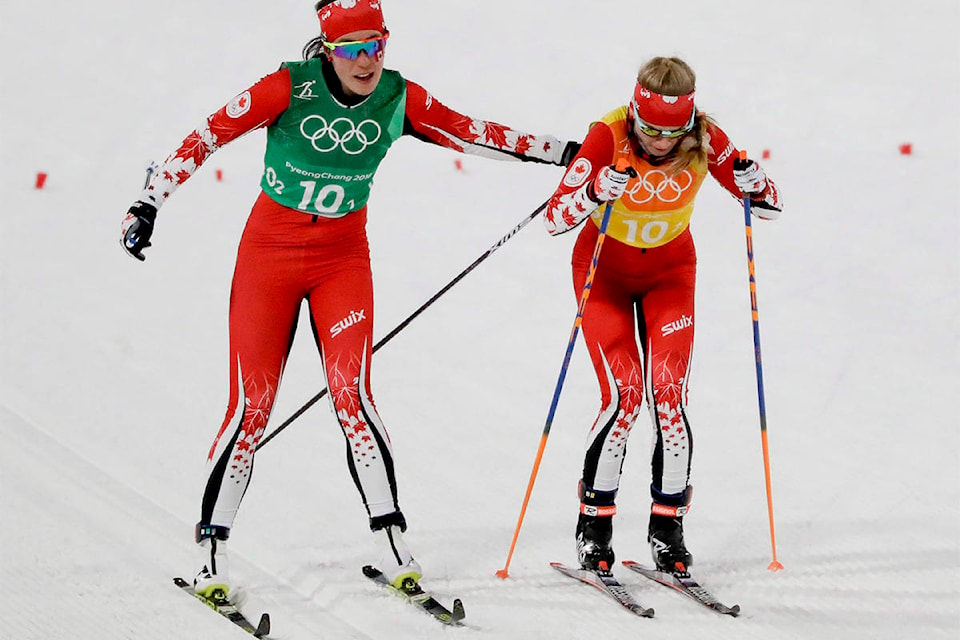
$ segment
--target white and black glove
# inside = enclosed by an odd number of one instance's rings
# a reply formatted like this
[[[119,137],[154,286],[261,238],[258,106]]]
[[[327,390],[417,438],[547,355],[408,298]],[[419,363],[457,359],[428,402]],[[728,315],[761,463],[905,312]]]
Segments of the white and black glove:
[[[734,158],[733,171],[734,182],[745,198],[749,198],[751,203],[751,213],[759,218],[766,220],[776,220],[780,216],[779,196],[775,186],[767,180],[765,173],[759,165],[752,160],[744,158]]]
[[[129,255],[141,261],[146,260],[142,251],[151,245],[150,238],[153,232],[158,209],[152,204],[139,200],[129,208],[121,226],[121,245]]]
[[[740,190],[744,197],[751,197],[751,199],[759,199],[767,188],[767,181],[765,173],[761,167],[757,163],[750,159],[742,159],[736,158],[734,162],[733,175],[735,184]]]
[[[594,180],[588,187],[588,196],[597,203],[602,203],[617,200],[622,196],[630,179],[638,175],[632,167],[628,166],[622,172],[614,166],[605,166],[598,174]]]

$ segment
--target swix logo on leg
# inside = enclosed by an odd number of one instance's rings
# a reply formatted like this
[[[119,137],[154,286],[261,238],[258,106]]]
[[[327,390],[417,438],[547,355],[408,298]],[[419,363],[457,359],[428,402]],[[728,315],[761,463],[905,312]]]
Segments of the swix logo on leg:
[[[332,337],[335,337],[344,330],[365,319],[365,310],[356,311],[354,310],[345,318],[330,327],[329,331]]]
[[[668,336],[675,332],[691,327],[693,324],[693,320],[692,316],[682,315],[680,319],[666,324],[661,327],[662,336]]]

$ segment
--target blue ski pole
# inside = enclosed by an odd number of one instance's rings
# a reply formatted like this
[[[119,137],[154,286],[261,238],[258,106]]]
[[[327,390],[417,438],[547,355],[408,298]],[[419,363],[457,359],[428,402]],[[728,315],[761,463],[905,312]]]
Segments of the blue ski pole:
[[[758,396],[763,458],[770,533],[772,549],[772,561],[767,568],[773,571],[782,570],[783,566],[777,559],[769,452],[761,354],[757,292],[752,236],[751,204],[749,196],[743,197],[750,291]],[[740,150],[740,157],[734,160],[735,168],[743,167],[747,162],[747,152]]]

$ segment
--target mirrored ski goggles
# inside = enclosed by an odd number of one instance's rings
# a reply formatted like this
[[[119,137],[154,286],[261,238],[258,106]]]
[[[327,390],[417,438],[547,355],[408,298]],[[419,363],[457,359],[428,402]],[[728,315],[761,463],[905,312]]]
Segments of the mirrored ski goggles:
[[[370,57],[374,57],[381,53],[385,48],[386,42],[389,36],[389,31],[383,35],[357,41],[335,42],[323,42],[323,46],[335,56],[345,59],[354,60],[358,58],[361,53],[365,53]]]
[[[639,117],[638,110],[636,103],[631,100],[631,109],[634,129],[639,132],[651,137],[661,137],[669,139],[673,139],[681,137],[687,134],[694,128],[696,115],[696,108],[692,110],[690,118],[687,124],[683,127],[679,129],[664,130],[653,126],[643,120]]]

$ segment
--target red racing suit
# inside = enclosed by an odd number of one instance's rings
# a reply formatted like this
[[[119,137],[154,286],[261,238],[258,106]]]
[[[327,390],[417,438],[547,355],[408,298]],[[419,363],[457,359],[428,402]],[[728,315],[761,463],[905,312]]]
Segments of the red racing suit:
[[[708,151],[707,163],[694,162],[677,174],[665,169],[671,158],[657,159],[644,153],[630,132],[626,106],[613,111],[592,126],[580,150],[548,204],[544,221],[550,234],[566,232],[590,216],[576,240],[572,261],[574,291],[579,298],[585,282],[598,236],[604,208],[590,198],[588,188],[602,168],[626,159],[638,174],[628,182],[624,195],[613,203],[606,237],[582,320],[582,331],[601,388],[601,408],[587,439],[580,494],[599,499],[593,506],[608,507],[607,513],[615,512],[614,500],[619,484],[628,437],[646,398],[654,428],[651,493],[655,504],[682,507],[687,498],[693,442],[685,411],[695,324],[694,302],[696,271],[696,253],[689,227],[695,197],[708,172],[737,199],[743,197],[733,180],[733,160],[738,154],[725,133],[709,119],[701,143]],[[780,210],[779,194],[772,180],[764,193],[757,196],[759,206]]]
[[[263,191],[254,205],[240,242],[230,297],[230,386],[227,412],[208,455],[210,473],[202,501],[201,524],[230,528],[250,479],[256,449],[267,424],[294,335],[301,302],[307,301],[314,336],[323,361],[330,401],[347,441],[349,469],[372,521],[399,512],[390,439],[375,406],[370,387],[370,365],[372,353],[373,289],[366,229],[367,207],[330,216],[279,205],[273,192]],[[309,92],[329,91],[341,110],[338,120],[349,120],[352,107],[326,62],[321,72],[319,60],[316,79],[293,88],[290,71],[285,67],[261,79],[204,121],[161,166],[142,195],[158,206],[220,147],[255,129],[274,126],[285,112]],[[499,124],[470,118],[445,107],[419,85],[401,78],[404,97],[402,133],[459,151],[498,158],[561,164],[564,147],[553,137],[524,134]],[[345,146],[348,134],[334,132],[331,124],[329,138]],[[310,117],[315,125],[320,115],[310,115],[299,126],[300,131]],[[363,178],[372,178],[375,165]],[[289,135],[277,129],[275,137]]]

